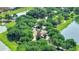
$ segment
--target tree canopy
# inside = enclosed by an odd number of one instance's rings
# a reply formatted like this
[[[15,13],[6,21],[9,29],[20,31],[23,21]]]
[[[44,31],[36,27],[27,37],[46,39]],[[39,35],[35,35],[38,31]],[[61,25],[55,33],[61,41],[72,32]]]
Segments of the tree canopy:
[[[64,49],[67,50],[74,50],[72,49],[76,46],[76,42],[72,39],[65,39],[63,35],[61,35],[60,31],[58,31],[56,27],[62,23],[62,21],[65,21],[69,19],[70,15],[71,11],[72,12],[71,8],[65,8],[61,9],[63,8],[57,8],[59,7],[54,8],[48,7],[50,8],[45,7],[43,8],[33,8],[33,9],[28,11],[26,14],[27,15],[23,15],[21,16],[16,18],[16,25],[13,27],[8,29],[8,33],[7,36],[10,41],[16,41],[16,42],[18,45],[17,50],[22,51],[50,51],[61,50],[60,47],[64,50]],[[34,41],[33,42],[34,37],[36,37],[36,40]],[[43,37],[44,35],[42,34],[45,34],[45,37]],[[47,39],[46,41],[47,37],[49,37],[48,40]],[[44,18],[47,17],[47,19]],[[45,27],[45,29],[42,28]],[[39,40],[37,39],[38,37],[39,39]],[[34,36],[35,34],[36,36]],[[41,35],[38,35],[39,34]]]

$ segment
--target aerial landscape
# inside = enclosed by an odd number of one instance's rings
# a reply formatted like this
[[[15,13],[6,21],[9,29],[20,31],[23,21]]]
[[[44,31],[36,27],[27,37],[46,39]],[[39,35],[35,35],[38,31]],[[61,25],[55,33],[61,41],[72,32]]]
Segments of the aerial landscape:
[[[79,7],[0,7],[0,51],[79,51]]]

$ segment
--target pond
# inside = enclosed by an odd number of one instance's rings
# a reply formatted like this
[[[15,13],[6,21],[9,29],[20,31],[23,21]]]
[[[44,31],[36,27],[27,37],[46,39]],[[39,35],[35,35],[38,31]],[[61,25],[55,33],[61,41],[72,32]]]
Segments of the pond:
[[[0,51],[10,51],[10,50],[5,44],[0,41]]]
[[[6,31],[7,30],[6,26],[0,26],[0,33],[2,33]]]
[[[69,26],[61,31],[61,33],[65,38],[66,39],[71,39],[69,38],[73,39],[75,39],[73,40],[79,44],[79,24],[76,23],[76,21],[73,21]]]
[[[18,13],[17,14],[18,17],[22,15],[26,15],[26,14],[28,11],[29,10]]]

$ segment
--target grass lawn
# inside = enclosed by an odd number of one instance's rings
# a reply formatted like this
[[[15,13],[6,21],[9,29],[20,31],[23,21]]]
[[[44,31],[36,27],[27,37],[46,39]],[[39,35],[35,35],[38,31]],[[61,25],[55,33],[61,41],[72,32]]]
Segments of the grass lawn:
[[[76,47],[76,51],[79,51],[79,43]]]
[[[65,24],[64,22],[63,22],[57,26],[57,30],[61,31],[62,30],[68,26],[73,20],[72,17],[70,20],[66,20]]]
[[[7,23],[6,26],[8,28],[14,27],[13,26],[17,23],[14,21]]]

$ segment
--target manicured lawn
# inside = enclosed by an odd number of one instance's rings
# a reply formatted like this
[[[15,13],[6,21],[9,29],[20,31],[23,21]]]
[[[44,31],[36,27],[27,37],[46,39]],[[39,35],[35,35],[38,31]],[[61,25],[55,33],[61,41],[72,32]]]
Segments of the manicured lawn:
[[[15,21],[11,22],[10,22],[6,24],[6,27],[9,28],[13,27],[16,23]]]
[[[57,26],[57,30],[61,31],[62,30],[68,26],[73,20],[74,19],[69,19],[71,20],[67,20],[65,23],[63,22]]]
[[[79,51],[79,43],[76,47],[76,51]]]

